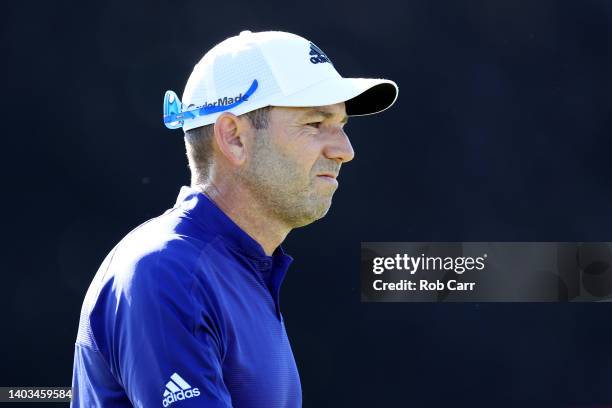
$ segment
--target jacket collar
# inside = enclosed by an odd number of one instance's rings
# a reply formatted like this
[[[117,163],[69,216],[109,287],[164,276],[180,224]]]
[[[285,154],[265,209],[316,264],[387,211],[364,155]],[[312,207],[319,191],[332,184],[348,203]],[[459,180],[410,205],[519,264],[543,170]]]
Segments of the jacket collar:
[[[267,256],[261,245],[257,241],[244,231],[228,216],[207,196],[197,189],[187,186],[183,186],[180,191],[174,208],[180,208],[191,214],[198,224],[208,232],[212,234],[221,236],[227,243],[245,255],[264,264],[269,263],[269,268],[273,264],[284,264],[288,267],[293,258],[284,252],[284,249],[279,245],[272,256]]]

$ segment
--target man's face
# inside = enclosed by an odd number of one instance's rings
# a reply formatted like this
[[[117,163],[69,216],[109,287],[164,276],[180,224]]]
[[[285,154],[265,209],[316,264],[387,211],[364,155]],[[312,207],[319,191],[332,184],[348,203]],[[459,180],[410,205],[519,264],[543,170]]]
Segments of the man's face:
[[[354,151],[343,128],[347,120],[344,102],[338,104],[312,108],[293,108],[275,107],[271,109],[267,129],[256,130],[245,167],[240,173],[241,178],[270,212],[292,228],[308,224],[324,216],[330,208],[333,194],[338,186],[337,177],[342,163],[350,161],[354,156]]]

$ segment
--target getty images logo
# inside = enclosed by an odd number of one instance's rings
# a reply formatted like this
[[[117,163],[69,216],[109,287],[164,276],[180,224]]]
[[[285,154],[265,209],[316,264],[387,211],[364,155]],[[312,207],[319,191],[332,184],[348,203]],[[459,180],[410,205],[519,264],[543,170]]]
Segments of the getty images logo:
[[[200,395],[200,392],[198,388],[193,388],[182,378],[177,374],[177,373],[171,374],[171,379],[166,385],[166,389],[163,395],[163,406],[166,407],[177,401],[183,400],[196,397]]]

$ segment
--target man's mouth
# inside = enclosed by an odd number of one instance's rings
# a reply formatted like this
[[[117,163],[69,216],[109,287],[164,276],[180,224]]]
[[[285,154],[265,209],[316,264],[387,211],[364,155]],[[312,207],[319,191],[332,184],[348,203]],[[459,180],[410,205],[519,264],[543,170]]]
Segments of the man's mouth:
[[[317,177],[318,178],[326,182],[338,185],[337,176],[337,175],[333,173],[320,173],[322,174],[318,174]]]

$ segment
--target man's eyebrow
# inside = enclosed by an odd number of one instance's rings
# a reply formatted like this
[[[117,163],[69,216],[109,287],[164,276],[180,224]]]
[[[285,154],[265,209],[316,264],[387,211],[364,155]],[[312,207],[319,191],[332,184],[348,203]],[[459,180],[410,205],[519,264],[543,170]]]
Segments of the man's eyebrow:
[[[334,116],[334,114],[330,112],[318,109],[315,109],[307,111],[301,117],[302,120],[306,120],[313,117],[318,117],[322,116],[323,118],[327,119]],[[344,124],[348,122],[348,116],[345,115],[340,122]]]

